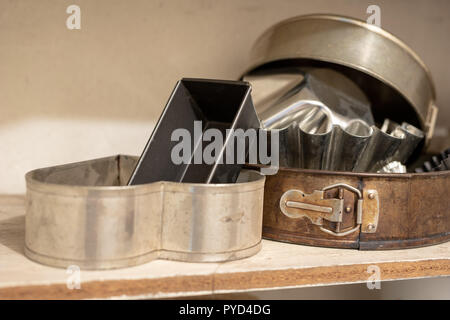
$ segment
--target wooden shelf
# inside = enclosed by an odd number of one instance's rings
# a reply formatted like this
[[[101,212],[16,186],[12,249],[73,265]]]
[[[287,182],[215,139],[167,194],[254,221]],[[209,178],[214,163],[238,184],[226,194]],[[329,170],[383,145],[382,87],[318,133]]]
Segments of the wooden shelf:
[[[68,289],[66,283],[69,276],[66,270],[44,266],[29,260],[23,255],[24,235],[24,217],[25,209],[23,196],[0,196],[0,299],[68,299],[91,298],[155,298],[187,296],[297,287],[366,282],[371,274],[367,272],[368,266],[376,265],[380,268],[382,280],[412,279],[450,275],[450,243],[415,249],[376,252],[338,249],[319,248],[288,244],[264,240],[261,252],[251,258],[225,263],[187,263],[159,260],[131,268],[103,271],[81,271],[81,289],[75,290]]]

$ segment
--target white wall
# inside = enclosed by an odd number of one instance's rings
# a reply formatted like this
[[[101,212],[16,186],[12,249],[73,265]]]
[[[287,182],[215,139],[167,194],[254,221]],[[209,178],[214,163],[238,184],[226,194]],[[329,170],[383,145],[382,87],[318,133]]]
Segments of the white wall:
[[[438,87],[439,105],[444,107],[438,123],[447,126],[449,116],[450,92],[447,88],[450,80],[448,32],[450,28],[450,1],[400,0],[392,1],[334,0],[294,0],[290,1],[248,0],[217,1],[209,0],[170,1],[70,0],[0,0],[0,152],[1,158],[0,193],[23,193],[25,189],[23,175],[30,169],[120,153],[139,154],[176,81],[183,76],[236,79],[246,67],[249,49],[259,34],[269,26],[283,19],[301,14],[330,12],[366,19],[368,4],[378,4],[381,8],[381,25],[406,41],[430,67]],[[65,23],[67,18],[66,9],[71,3],[81,6],[81,30],[67,30]],[[446,127],[442,127],[441,134],[447,135]]]

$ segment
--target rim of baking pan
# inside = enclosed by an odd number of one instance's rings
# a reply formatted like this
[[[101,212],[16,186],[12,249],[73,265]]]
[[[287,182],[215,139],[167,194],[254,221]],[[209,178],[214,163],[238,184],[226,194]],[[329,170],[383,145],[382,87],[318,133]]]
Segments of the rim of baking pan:
[[[52,168],[60,168],[81,165],[92,161],[105,160],[114,157],[124,157],[138,158],[138,157],[126,155],[117,155],[113,156],[99,158],[77,162],[47,167],[35,169],[26,173],[25,178],[28,190],[35,192],[64,194],[71,195],[87,195],[95,192],[100,196],[119,196],[138,195],[160,192],[163,190],[187,193],[212,193],[216,194],[225,193],[239,193],[252,191],[264,188],[265,176],[253,168],[245,168],[244,170],[252,175],[251,181],[246,182],[210,184],[202,183],[186,183],[165,181],[161,181],[144,184],[135,185],[113,186],[94,186],[62,184],[44,182],[35,178],[34,175],[40,171]]]
[[[450,170],[428,172],[416,173],[409,172],[407,173],[385,173],[363,172],[337,171],[314,169],[295,168],[289,167],[279,167],[278,172],[282,171],[287,172],[298,172],[317,175],[347,176],[352,177],[379,178],[402,178],[406,179],[422,177],[427,177],[434,176],[432,177],[450,176]],[[264,167],[263,165],[246,165],[245,169],[254,169]]]
[[[408,54],[412,56],[424,70],[429,80],[433,99],[436,99],[436,92],[434,83],[429,69],[420,57],[404,42],[396,36],[382,28],[375,25],[369,24],[359,19],[343,15],[323,14],[307,14],[309,15],[304,15],[292,17],[279,22],[265,30],[257,39],[254,43],[257,43],[269,33],[283,25],[291,23],[295,21],[313,19],[333,20],[337,21],[344,22],[362,27],[383,36],[387,38],[405,50]],[[268,61],[260,61],[255,63],[245,71],[243,75],[247,74],[258,67],[270,62]],[[353,67],[364,72],[370,72],[367,69],[350,64],[342,64],[353,68]],[[275,60],[291,59],[292,57],[280,58]],[[379,80],[386,81],[385,79],[378,78]],[[389,86],[393,84],[389,82]],[[398,90],[394,85],[393,87]]]

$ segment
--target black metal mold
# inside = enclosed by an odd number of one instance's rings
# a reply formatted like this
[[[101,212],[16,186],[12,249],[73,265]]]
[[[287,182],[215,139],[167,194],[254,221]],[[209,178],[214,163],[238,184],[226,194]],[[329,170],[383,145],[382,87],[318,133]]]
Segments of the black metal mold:
[[[236,144],[236,138],[228,139],[232,133],[226,129],[241,129],[246,130],[251,128],[258,129],[260,124],[253,105],[250,93],[252,88],[249,83],[241,81],[194,79],[184,78],[178,81],[164,109],[128,183],[132,185],[163,181],[198,183],[234,183],[238,177],[242,164],[237,163],[237,151],[234,152],[234,160],[232,164],[225,163],[227,146],[231,144]],[[208,164],[203,160],[199,163],[193,163],[195,152],[201,152],[210,142],[203,141],[202,133],[211,128],[219,129],[222,134],[224,143],[220,152],[214,155],[214,162]],[[177,129],[185,129],[189,132],[192,142],[191,146],[190,163],[175,164],[172,160],[171,155],[173,148],[180,142],[171,140],[172,133]],[[201,136],[194,135],[194,121],[201,121]],[[245,141],[245,159],[249,151],[250,143],[256,143],[256,141]],[[221,153],[223,161],[218,160]]]

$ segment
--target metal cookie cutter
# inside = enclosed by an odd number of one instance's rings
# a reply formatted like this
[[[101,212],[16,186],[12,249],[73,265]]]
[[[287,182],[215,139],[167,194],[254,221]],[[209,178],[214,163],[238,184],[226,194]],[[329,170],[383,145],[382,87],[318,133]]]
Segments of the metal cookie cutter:
[[[251,256],[260,250],[261,243],[264,177],[253,170],[242,170],[236,182],[228,184],[214,184],[159,182],[129,186],[125,185],[137,163],[137,157],[118,155],[110,157],[34,170],[26,174],[27,190],[25,253],[30,259],[48,265],[59,267],[75,265],[85,269],[104,269],[134,266],[158,258],[195,262],[227,261]]]

